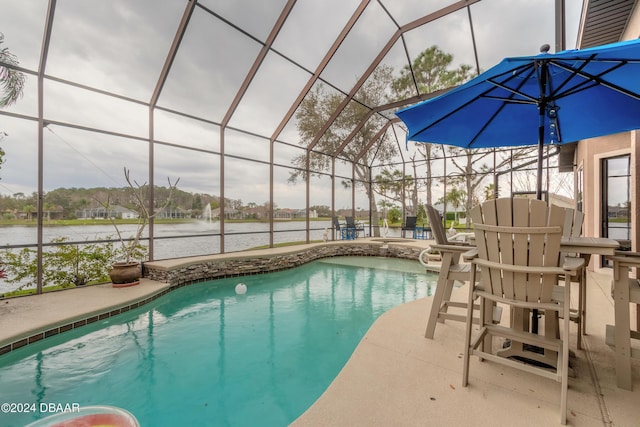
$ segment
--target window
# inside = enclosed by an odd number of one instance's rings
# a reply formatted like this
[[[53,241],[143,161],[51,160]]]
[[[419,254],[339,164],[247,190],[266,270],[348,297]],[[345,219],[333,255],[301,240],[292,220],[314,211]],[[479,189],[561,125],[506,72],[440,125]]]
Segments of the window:
[[[601,232],[603,237],[608,237],[617,240],[620,244],[620,250],[631,250],[631,233],[630,210],[631,206],[630,189],[630,174],[631,170],[630,165],[630,155],[623,155],[602,160],[602,228]]]
[[[577,171],[576,176],[576,209],[579,211],[584,212],[583,199],[583,169],[581,165]]]

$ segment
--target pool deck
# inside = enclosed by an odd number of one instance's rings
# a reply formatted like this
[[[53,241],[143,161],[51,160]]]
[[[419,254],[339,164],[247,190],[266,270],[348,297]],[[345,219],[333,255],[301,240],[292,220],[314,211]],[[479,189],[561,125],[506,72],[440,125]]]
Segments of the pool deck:
[[[471,359],[469,385],[466,389],[461,386],[464,327],[463,323],[450,321],[437,325],[434,340],[423,338],[432,298],[428,297],[389,310],[378,319],[367,333],[344,368],[323,395],[294,423],[294,427],[334,425],[390,426],[539,426],[560,425],[559,412],[560,383],[489,362],[480,362],[476,356]],[[576,353],[570,362],[575,376],[569,379],[568,408],[568,426],[640,426],[640,361],[632,360],[633,391],[620,390],[616,385],[613,350],[604,343],[605,323],[614,324],[613,301],[609,295],[611,274],[588,272],[588,296],[587,335],[583,339],[583,350],[577,350],[575,342],[576,325],[572,323],[571,350]],[[455,289],[461,300],[467,295],[468,286]]]
[[[434,340],[425,339],[423,335],[432,299],[428,297],[392,309],[380,317],[367,333],[339,375],[316,403],[294,422],[294,426],[356,425],[367,426],[416,426],[420,425],[443,426],[455,425],[476,426],[524,426],[559,425],[559,383],[532,375],[472,358],[468,388],[461,388],[464,324],[449,321],[437,326]],[[575,344],[576,325],[572,324],[572,348],[576,355],[571,361],[575,376],[569,380],[568,424],[576,426],[637,426],[640,419],[640,361],[634,360],[632,364],[634,391],[626,391],[616,387],[613,351],[604,342],[605,323],[613,324],[613,301],[609,293],[611,277],[610,272],[588,272],[588,300],[587,335],[583,340],[584,350],[577,350]],[[64,325],[81,324],[87,318],[112,315],[138,305],[167,291],[168,284],[143,279],[138,286],[116,289],[107,284],[28,297],[0,300],[0,347],[19,336],[32,336],[41,331],[43,339]],[[406,244],[426,247],[431,242],[406,239]],[[466,299],[467,287],[455,289],[458,298]]]

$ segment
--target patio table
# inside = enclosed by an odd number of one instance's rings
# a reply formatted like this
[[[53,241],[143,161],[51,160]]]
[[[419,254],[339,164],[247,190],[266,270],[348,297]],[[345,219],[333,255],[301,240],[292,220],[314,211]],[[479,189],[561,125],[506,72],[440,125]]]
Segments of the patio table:
[[[431,228],[428,226],[423,226],[416,226],[414,230],[414,238],[416,239],[425,240],[430,239]]]
[[[619,242],[613,239],[598,237],[587,237],[582,236],[578,237],[562,237],[561,250],[566,253],[578,253],[585,261],[585,268],[589,263],[592,255],[614,256],[619,246]],[[579,297],[581,298],[580,306],[584,309],[580,314],[584,320],[586,317],[586,292],[582,292]],[[582,330],[578,332],[584,336],[586,333],[586,322],[581,322]],[[586,284],[586,267],[583,271],[584,277],[582,278]]]
[[[609,238],[595,237],[587,237],[581,236],[579,237],[563,237],[561,243],[561,251],[571,253],[578,253],[585,256],[589,256],[584,260],[588,263],[591,255],[601,255],[610,256],[614,255],[619,246],[618,241]]]

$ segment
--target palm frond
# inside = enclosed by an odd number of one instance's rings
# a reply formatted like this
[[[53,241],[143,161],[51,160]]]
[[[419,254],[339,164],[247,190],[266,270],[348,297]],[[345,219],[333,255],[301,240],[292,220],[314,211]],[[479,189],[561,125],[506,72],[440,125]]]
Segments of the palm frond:
[[[0,97],[0,108],[8,106],[13,104],[22,97],[26,77],[24,73],[15,68],[20,64],[16,56],[5,47],[5,48],[0,49],[0,86],[1,90]],[[4,35],[0,32],[0,45],[4,40]]]

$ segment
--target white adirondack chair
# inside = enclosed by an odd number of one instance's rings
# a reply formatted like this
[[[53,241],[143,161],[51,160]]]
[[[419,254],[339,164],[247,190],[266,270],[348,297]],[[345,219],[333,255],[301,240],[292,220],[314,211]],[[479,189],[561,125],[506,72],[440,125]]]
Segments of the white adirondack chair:
[[[570,303],[570,285],[558,286],[558,278],[577,274],[576,264],[569,270],[560,266],[560,247],[565,214],[564,208],[549,206],[543,201],[520,198],[504,198],[489,201],[473,208],[471,212],[474,227],[477,256],[471,262],[480,268],[480,282],[475,283],[475,269],[471,269],[470,289],[468,302],[471,308],[467,314],[463,375],[463,387],[468,385],[470,358],[471,354],[476,354],[482,359],[500,363],[561,382],[560,405],[561,423],[566,425],[567,415]],[[490,302],[511,308],[514,314],[509,325],[492,323],[491,317],[481,312],[479,332],[472,338],[474,306],[471,302],[480,297],[480,311]],[[525,318],[529,310],[545,311],[545,331],[538,333],[529,332],[529,322]],[[544,349],[543,360],[554,354],[556,359],[549,370],[525,360],[536,360],[542,355],[530,349]],[[518,350],[501,353],[504,341],[510,342]],[[562,328],[558,337],[555,320],[560,316]],[[558,316],[549,315],[554,311],[558,312]]]

